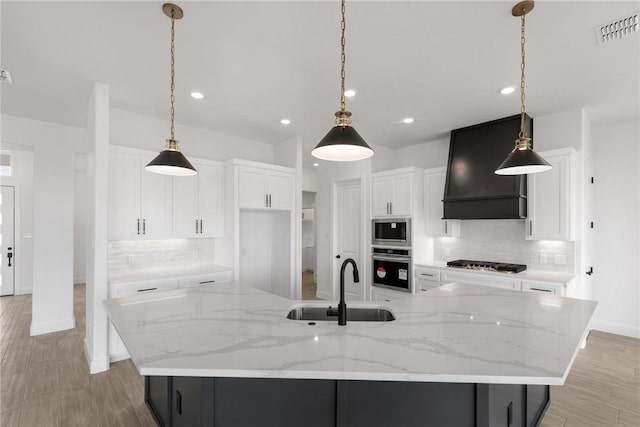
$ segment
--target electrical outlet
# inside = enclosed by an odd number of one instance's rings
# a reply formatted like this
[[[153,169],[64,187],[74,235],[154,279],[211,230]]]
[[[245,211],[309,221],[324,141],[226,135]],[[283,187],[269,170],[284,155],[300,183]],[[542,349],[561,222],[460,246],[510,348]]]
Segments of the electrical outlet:
[[[547,264],[548,262],[547,254],[541,253],[539,255],[539,262],[542,264]]]
[[[554,255],[554,264],[559,265],[566,265],[567,263],[567,256],[562,254],[558,254]]]

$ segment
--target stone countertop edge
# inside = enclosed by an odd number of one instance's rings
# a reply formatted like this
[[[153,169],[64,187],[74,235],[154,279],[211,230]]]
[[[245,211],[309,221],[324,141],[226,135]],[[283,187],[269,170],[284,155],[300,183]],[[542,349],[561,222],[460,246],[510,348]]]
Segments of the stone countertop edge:
[[[285,319],[288,309],[298,304],[321,305],[336,304],[332,301],[294,301],[235,283],[175,290],[108,300],[102,302],[109,317],[122,339],[141,375],[176,376],[314,379],[553,385],[563,384],[589,328],[597,303],[545,294],[528,293],[456,283],[451,283],[417,295],[410,295],[382,305],[390,309],[398,319],[392,322],[351,322],[342,327],[333,322],[319,322],[308,327],[307,322]],[[369,302],[354,303],[351,307],[381,305]]]

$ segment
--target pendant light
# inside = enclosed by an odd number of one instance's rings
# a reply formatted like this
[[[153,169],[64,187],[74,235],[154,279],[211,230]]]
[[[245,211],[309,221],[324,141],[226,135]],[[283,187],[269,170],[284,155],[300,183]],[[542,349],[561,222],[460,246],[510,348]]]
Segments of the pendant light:
[[[372,156],[375,153],[358,133],[351,125],[351,115],[353,114],[345,109],[345,64],[346,60],[345,49],[345,30],[346,26],[345,13],[345,0],[341,0],[341,86],[340,111],[335,113],[336,119],[336,126],[332,128],[310,153],[315,157],[323,160],[338,161],[353,161],[365,159]]]
[[[175,20],[183,18],[183,10],[178,6],[171,3],[167,3],[163,5],[163,13],[171,18],[171,39],[170,58],[171,56],[170,99],[171,104],[170,111],[170,139],[166,139],[166,147],[144,168],[148,171],[161,174],[177,176],[189,176],[197,174],[197,170],[193,166],[180,151],[178,147],[178,142],[175,138],[175,126],[174,122],[175,86],[174,80],[175,74],[174,46],[175,30]]]
[[[521,83],[520,87],[521,103],[521,119],[519,135],[513,150],[496,170],[494,174],[503,175],[518,175],[536,173],[549,170],[553,167],[541,156],[532,150],[531,138],[527,137],[525,125],[525,107],[524,103],[525,99],[525,15],[534,8],[534,0],[526,0],[520,2],[513,7],[512,12],[512,16],[521,16]]]

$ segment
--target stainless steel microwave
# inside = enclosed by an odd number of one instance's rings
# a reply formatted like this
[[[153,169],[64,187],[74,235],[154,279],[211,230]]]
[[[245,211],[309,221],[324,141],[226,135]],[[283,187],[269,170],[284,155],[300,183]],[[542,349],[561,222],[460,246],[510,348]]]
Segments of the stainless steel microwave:
[[[372,219],[372,245],[398,246],[411,246],[411,218],[394,218],[392,219]]]

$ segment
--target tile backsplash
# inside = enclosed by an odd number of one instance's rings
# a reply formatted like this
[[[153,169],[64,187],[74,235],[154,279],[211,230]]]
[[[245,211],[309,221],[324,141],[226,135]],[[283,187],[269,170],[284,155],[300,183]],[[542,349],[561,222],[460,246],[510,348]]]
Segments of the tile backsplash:
[[[164,266],[169,267],[178,265],[180,266],[210,264],[214,264],[215,239],[172,239],[166,240],[122,241],[113,241],[108,243],[108,270],[124,270],[151,269]]]
[[[562,272],[574,272],[575,260],[574,243],[558,241],[533,241],[525,240],[525,220],[465,220],[460,222],[460,237],[456,238],[443,237],[434,239],[434,260],[439,261],[446,261],[458,259],[464,259],[526,264],[529,269]],[[562,260],[566,260],[566,264],[561,264]],[[546,258],[546,263],[540,262]]]

